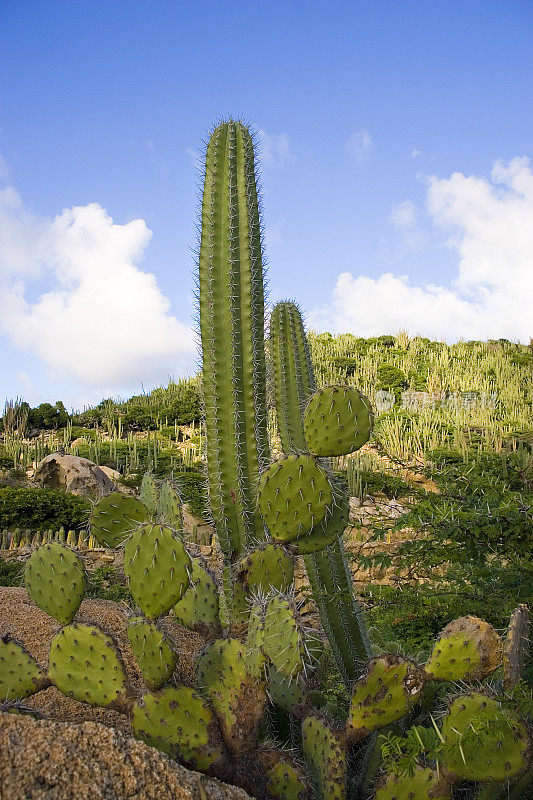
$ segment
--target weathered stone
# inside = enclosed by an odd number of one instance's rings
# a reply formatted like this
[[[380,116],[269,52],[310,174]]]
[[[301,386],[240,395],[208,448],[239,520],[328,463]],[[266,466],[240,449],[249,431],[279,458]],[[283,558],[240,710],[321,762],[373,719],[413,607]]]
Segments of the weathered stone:
[[[59,453],[54,453],[47,456],[37,465],[33,479],[35,483],[48,488],[65,490],[74,494],[100,498],[116,490],[115,484],[101,468],[87,459],[71,455],[63,455]]]
[[[27,716],[0,713],[0,800],[25,800],[29,797],[42,800],[171,800],[248,800],[249,796],[242,790],[184,768],[160,752],[113,729],[94,722],[85,722],[80,725],[33,719]]]

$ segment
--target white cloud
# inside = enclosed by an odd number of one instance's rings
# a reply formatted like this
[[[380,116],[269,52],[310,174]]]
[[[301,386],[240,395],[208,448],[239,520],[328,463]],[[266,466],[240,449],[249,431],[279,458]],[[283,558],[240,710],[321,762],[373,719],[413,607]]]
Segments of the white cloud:
[[[290,137],[285,133],[277,134],[269,134],[260,128],[258,135],[260,146],[261,164],[266,167],[271,168],[282,168],[286,162],[294,158],[290,149]]]
[[[391,220],[395,227],[401,230],[406,229],[411,229],[416,225],[418,214],[418,209],[411,201],[407,200],[394,206],[391,213]]]
[[[411,153],[411,157],[414,159],[421,155],[421,151],[418,149],[414,148]]]
[[[346,151],[356,159],[357,163],[362,164],[366,163],[368,161],[373,145],[373,141],[371,135],[367,129],[361,129],[351,135],[346,144]]]
[[[395,275],[389,272],[376,279],[344,273],[339,275],[328,307],[316,310],[312,316],[315,327],[335,331],[352,331],[364,336],[404,330],[450,341],[461,339],[509,338],[527,342],[531,333],[531,310],[533,294],[533,175],[526,157],[495,163],[489,182],[485,177],[469,176],[457,172],[447,179],[431,177],[427,180],[426,206],[435,226],[448,233],[446,244],[458,257],[456,274],[449,287],[430,284],[412,285],[407,275]],[[402,218],[410,222],[409,212]]]
[[[15,346],[37,355],[57,377],[73,378],[88,387],[104,387],[113,389],[166,379],[169,374],[177,374],[194,362],[193,330],[170,314],[170,304],[159,288],[154,275],[138,268],[152,235],[142,218],[118,225],[98,203],[65,209],[54,218],[39,218],[26,208],[14,188],[0,189],[0,327]]]

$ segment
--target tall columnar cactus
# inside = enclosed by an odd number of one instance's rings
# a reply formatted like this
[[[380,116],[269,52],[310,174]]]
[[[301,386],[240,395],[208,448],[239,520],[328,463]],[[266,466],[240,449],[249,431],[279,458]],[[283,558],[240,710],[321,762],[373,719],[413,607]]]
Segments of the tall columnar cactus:
[[[202,225],[199,262],[200,327],[202,350],[210,506],[219,539],[227,560],[233,561],[244,552],[248,542],[264,539],[264,528],[255,500],[255,486],[261,471],[268,461],[268,443],[266,421],[266,391],[264,337],[264,300],[261,232],[252,135],[242,123],[231,119],[215,128],[207,147],[201,221]]]
[[[364,663],[372,654],[360,607],[354,595],[351,575],[342,543],[340,530],[336,541],[324,550],[305,556],[305,563],[314,598],[318,608],[322,624],[338,666],[347,684],[357,679]],[[281,441],[284,452],[293,453],[307,449],[303,418],[304,409],[310,397],[316,389],[316,383],[310,350],[301,315],[297,306],[291,302],[281,302],[274,307],[270,321],[270,353],[274,377],[276,408]]]

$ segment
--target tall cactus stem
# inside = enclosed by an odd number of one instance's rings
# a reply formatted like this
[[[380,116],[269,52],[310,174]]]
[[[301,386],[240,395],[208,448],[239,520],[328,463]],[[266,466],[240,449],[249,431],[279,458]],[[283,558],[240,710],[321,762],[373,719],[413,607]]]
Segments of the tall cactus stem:
[[[230,119],[217,125],[207,145],[203,199],[201,213],[201,234],[199,264],[199,295],[205,413],[206,420],[209,497],[213,520],[226,560],[232,563],[245,549],[247,544],[264,538],[264,528],[255,500],[255,489],[259,474],[268,461],[268,444],[266,414],[266,375],[264,345],[264,308],[263,263],[258,197],[252,135],[241,122]]]
[[[324,550],[308,555],[304,559],[310,584],[323,626],[339,671],[348,686],[359,677],[362,665],[372,656],[371,646],[364,623],[361,609],[353,593],[353,584],[342,540],[340,539]],[[274,376],[276,409],[281,440],[284,452],[288,453],[306,450],[302,413],[308,398],[316,389],[316,383],[309,346],[299,309],[293,302],[280,302],[273,308],[270,321],[270,353]]]

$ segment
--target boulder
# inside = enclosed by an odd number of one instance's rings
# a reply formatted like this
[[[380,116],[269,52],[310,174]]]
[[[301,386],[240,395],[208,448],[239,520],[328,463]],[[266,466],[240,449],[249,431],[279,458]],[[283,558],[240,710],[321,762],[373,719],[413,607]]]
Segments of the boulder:
[[[37,465],[33,479],[35,483],[47,488],[62,489],[77,495],[89,496],[95,498],[100,498],[116,490],[115,484],[102,469],[89,460],[77,456],[54,453],[47,456]]]
[[[116,483],[121,477],[121,473],[117,470],[114,469],[107,466],[99,466],[98,468],[107,475],[112,482]]]
[[[132,740],[119,731],[94,722],[75,724],[33,719],[29,716],[0,713],[0,800],[117,800],[249,800],[249,796],[242,790],[184,768],[163,754],[139,741]]]

